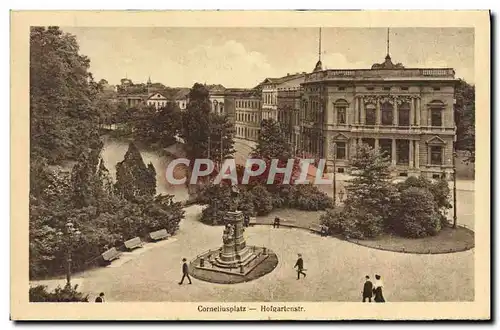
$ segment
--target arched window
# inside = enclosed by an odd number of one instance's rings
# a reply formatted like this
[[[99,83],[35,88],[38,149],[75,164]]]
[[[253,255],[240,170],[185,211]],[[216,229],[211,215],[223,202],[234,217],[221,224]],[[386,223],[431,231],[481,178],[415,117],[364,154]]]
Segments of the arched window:
[[[410,105],[407,103],[402,103],[398,108],[398,126],[410,126]]]
[[[384,125],[392,125],[393,123],[393,106],[391,103],[387,102],[386,102],[381,105],[381,124]]]
[[[375,125],[376,121],[376,107],[375,105],[370,103],[370,104],[365,105],[365,124],[368,125]]]

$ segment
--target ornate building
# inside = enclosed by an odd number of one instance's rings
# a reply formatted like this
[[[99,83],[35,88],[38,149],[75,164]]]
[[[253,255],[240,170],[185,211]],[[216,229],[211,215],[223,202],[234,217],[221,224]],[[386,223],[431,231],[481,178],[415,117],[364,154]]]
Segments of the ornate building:
[[[305,77],[301,107],[302,148],[318,157],[326,158],[330,170],[335,157],[338,172],[343,172],[349,169],[350,161],[358,144],[365,143],[375,148],[379,148],[390,156],[395,174],[401,176],[415,175],[423,173],[430,177],[438,177],[444,173],[452,173],[452,156],[455,131],[453,106],[454,100],[455,73],[453,69],[407,68],[400,64],[393,64],[389,52],[383,63],[373,65],[371,69],[344,70],[316,70]]]
[[[260,130],[260,123],[262,119],[261,104],[261,96],[257,90],[251,89],[231,89],[226,91],[226,100],[225,102],[228,106],[227,111],[234,114],[233,120],[235,128],[235,137],[238,138],[257,142]]]

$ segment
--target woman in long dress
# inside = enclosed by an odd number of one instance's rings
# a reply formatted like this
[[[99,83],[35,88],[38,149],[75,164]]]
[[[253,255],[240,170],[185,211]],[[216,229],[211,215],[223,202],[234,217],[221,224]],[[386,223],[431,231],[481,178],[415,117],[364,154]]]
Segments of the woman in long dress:
[[[383,283],[380,275],[375,275],[375,277],[376,281],[375,281],[373,290],[374,294],[374,301],[380,303],[384,303],[385,301],[384,297],[383,296]]]

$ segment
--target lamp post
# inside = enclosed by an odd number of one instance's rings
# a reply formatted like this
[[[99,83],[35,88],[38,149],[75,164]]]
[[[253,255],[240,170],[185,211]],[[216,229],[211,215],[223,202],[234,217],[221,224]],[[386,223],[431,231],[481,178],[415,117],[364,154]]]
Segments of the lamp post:
[[[456,191],[456,165],[455,163],[456,153],[457,152],[453,151],[452,156],[453,176],[453,228],[456,228],[457,224],[457,210]]]
[[[334,207],[336,207],[336,158],[337,146],[335,142],[333,144],[333,199]]]
[[[65,225],[65,230],[57,232],[58,237],[60,242],[67,251],[66,260],[67,265],[66,266],[66,276],[67,286],[71,286],[71,269],[72,255],[73,245],[80,237],[81,233],[72,223],[68,221]]]

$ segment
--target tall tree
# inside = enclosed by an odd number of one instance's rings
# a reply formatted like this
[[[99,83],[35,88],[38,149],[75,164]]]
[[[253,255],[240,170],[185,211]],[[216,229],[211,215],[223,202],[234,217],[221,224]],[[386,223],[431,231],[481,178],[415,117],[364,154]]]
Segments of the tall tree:
[[[196,82],[191,89],[189,95],[189,102],[186,110],[183,115],[182,137],[185,141],[185,146],[187,157],[192,160],[199,158],[207,158],[208,154],[210,129],[210,109],[211,109],[208,89],[203,85]]]
[[[90,62],[88,58],[79,54],[79,46],[74,36],[63,32],[57,27],[32,27],[30,33],[30,117],[31,157],[43,157],[48,159],[49,163],[56,163],[65,159],[76,159],[79,154],[88,147],[93,148],[99,141],[98,129],[99,115],[93,103],[93,99],[97,92],[97,86],[93,81],[92,74],[88,71]]]
[[[210,134],[211,140],[211,153],[210,158],[214,163],[218,164],[222,160],[232,157],[235,152],[234,145],[234,126],[229,120],[228,115],[220,115],[212,113],[210,115],[210,122],[211,130]]]
[[[475,163],[475,86],[467,83],[466,81],[460,79],[457,84],[455,90],[455,97],[456,101],[454,107],[455,117],[455,121],[457,129],[456,135],[457,133],[456,149],[467,151],[467,157],[465,161]]]
[[[261,128],[257,144],[253,152],[253,155],[267,159],[274,159],[287,160],[291,158],[293,154],[291,145],[289,143],[279,123],[271,119],[264,119],[261,123]]]
[[[123,160],[116,165],[116,179],[115,188],[118,195],[123,196],[126,200],[135,201],[139,198],[144,197],[153,197],[156,193],[156,172],[152,163],[150,163],[146,166],[138,149],[134,143],[130,143]]]

